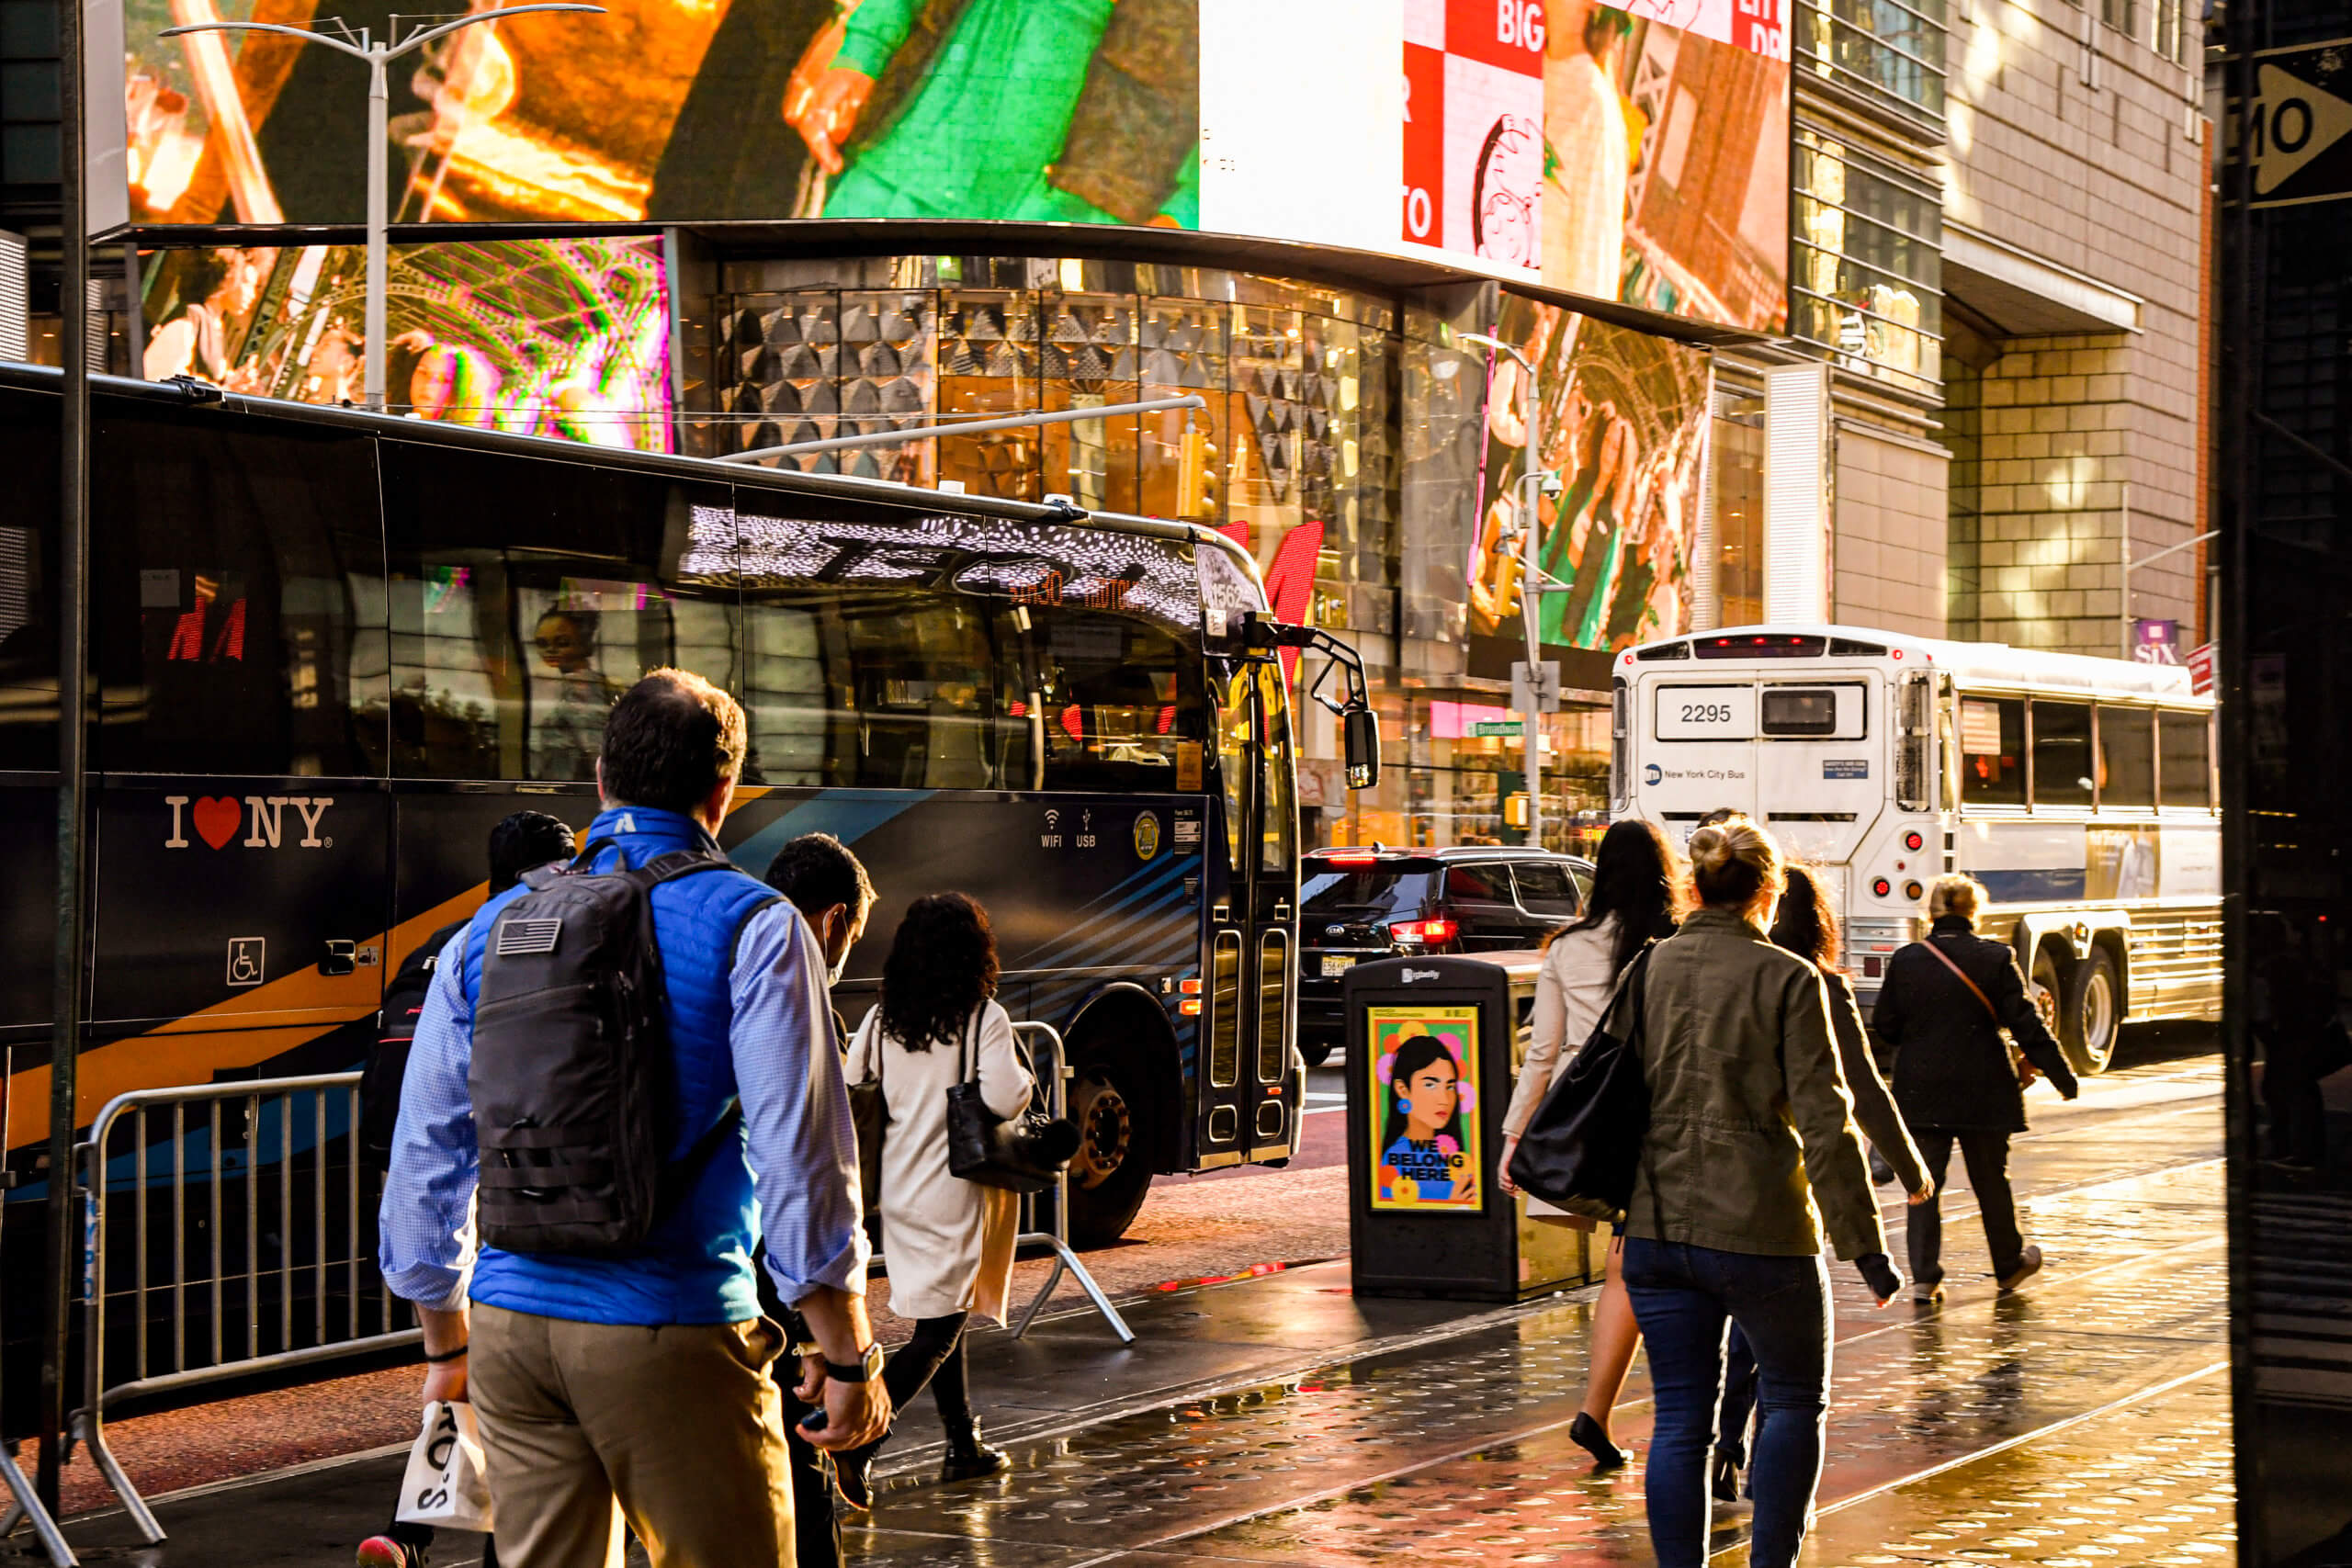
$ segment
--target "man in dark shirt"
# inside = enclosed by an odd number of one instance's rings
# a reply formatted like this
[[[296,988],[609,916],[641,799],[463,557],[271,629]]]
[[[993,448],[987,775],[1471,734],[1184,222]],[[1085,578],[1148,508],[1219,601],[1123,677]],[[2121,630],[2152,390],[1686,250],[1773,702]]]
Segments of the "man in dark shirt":
[[[862,937],[876,893],[860,861],[832,835],[814,832],[787,841],[769,865],[763,880],[799,910],[819,940],[831,981],[838,981],[850,951]],[[828,1456],[800,1438],[798,1423],[820,1405],[824,1378],[823,1358],[789,1310],[770,1297],[763,1306],[792,1334],[801,1376],[797,1386],[784,1385],[788,1458],[796,1504],[796,1543],[799,1568],[839,1568],[843,1560],[840,1534],[832,1506]],[[835,1043],[845,1047],[847,1030],[837,1007],[833,1013]],[[796,1364],[780,1359],[777,1370]]]
[[[2006,943],[1975,936],[1973,923],[1984,897],[1981,885],[1962,874],[1939,876],[1929,894],[1929,936],[1897,952],[1890,961],[1871,1022],[1883,1045],[1894,1053],[1893,1094],[1933,1179],[1935,1195],[1907,1210],[1908,1253],[1918,1302],[1931,1305],[1943,1295],[1939,1202],[1952,1150],[1958,1145],[1978,1202],[1999,1287],[2012,1291],[2043,1266],[2042,1250],[2022,1239],[2007,1171],[2010,1138],[2026,1128],[2022,1080],[2000,1032],[2006,1029],[2024,1055],[2069,1100],[2076,1097],[2077,1081],[2059,1045],[2030,999],[2014,954]]]

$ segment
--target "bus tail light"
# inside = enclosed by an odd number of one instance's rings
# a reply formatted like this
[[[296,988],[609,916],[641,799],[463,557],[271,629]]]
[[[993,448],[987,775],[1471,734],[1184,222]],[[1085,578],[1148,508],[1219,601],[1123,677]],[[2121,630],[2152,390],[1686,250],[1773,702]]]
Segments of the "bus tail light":
[[[1203,987],[1202,979],[1197,976],[1182,978],[1179,983],[1180,993],[1186,996],[1196,996],[1201,993]]]
[[[1180,1016],[1188,1017],[1198,1017],[1202,1011],[1202,1001],[1196,998],[1188,998],[1179,1001],[1178,1010]]]
[[[1882,876],[1873,880],[1871,886],[1874,896],[1883,897],[1888,897],[1892,890],[1892,884],[1888,878]]]
[[[1923,897],[1924,889],[1921,884],[1916,880],[1905,882],[1904,892],[1905,898],[1916,902]]]
[[[1438,945],[1453,941],[1459,928],[1452,919],[1436,918],[1428,919],[1399,921],[1390,924],[1389,931],[1391,937],[1399,942],[1430,945]]]
[[[1905,834],[1903,841],[1907,851],[1917,852],[1923,848],[1925,842],[1924,836],[1916,829]]]

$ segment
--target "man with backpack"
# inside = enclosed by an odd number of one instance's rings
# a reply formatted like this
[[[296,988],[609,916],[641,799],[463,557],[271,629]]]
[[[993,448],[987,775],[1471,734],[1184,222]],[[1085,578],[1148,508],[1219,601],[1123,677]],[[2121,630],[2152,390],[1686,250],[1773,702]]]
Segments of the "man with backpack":
[[[596,772],[605,806],[571,866],[540,870],[480,912],[444,955],[416,1028],[382,1212],[382,1273],[392,1291],[419,1306],[427,1352],[426,1399],[473,1400],[483,1441],[501,1561],[509,1568],[620,1564],[623,1519],[664,1568],[786,1568],[794,1562],[794,1514],[778,1388],[767,1373],[787,1340],[760,1312],[749,1253],[757,1241],[780,1299],[800,1314],[825,1360],[822,1422],[807,1434],[828,1450],[858,1446],[887,1429],[889,1413],[862,1292],[868,1248],[860,1221],[854,1139],[816,937],[793,907],[726,862],[711,835],[726,818],[746,747],[741,706],[699,676],[663,669],[637,682],[610,711]]]

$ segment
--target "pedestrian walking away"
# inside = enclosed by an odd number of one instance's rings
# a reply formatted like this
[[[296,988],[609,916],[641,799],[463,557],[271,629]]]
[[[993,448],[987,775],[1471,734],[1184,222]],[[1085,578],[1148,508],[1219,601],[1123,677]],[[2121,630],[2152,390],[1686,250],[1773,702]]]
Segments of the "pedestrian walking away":
[[[893,1409],[901,1410],[927,1385],[938,1408],[946,1440],[942,1482],[996,1474],[1010,1462],[1001,1451],[985,1444],[969,1404],[962,1335],[972,1315],[1003,1321],[1018,1225],[1017,1200],[1011,1191],[958,1179],[949,1168],[948,1090],[977,1077],[981,1100],[995,1116],[1010,1119],[1026,1110],[1035,1091],[1035,1077],[1016,1051],[1008,1013],[994,998],[999,960],[985,909],[962,893],[942,893],[918,899],[904,915],[885,964],[880,1004],[864,1019],[853,1042],[848,1070],[852,1082],[878,1081],[888,1111],[880,1189],[884,1256],[894,1312],[915,1321],[912,1337],[890,1355],[883,1374]],[[884,1438],[836,1456],[837,1484],[844,1503],[862,1511],[872,1506],[870,1467]]]
[[[1765,935],[1783,885],[1781,854],[1763,829],[1739,817],[1693,832],[1688,851],[1698,907],[1649,956],[1638,1039],[1651,1112],[1625,1223],[1624,1280],[1650,1358],[1656,1415],[1645,1480],[1650,1538],[1660,1568],[1701,1568],[1706,1560],[1712,1507],[1708,1467],[1725,1372],[1725,1328],[1737,1325],[1758,1363],[1758,1428],[1749,1477],[1755,1507],[1749,1561],[1758,1568],[1790,1568],[1802,1545],[1821,1470],[1830,1363],[1831,1310],[1823,1230],[1840,1258],[1853,1262],[1882,1306],[1900,1292],[1903,1281],[1889,1258],[1842,1071],[1821,971]]]
[[[1838,924],[1823,880],[1803,865],[1785,868],[1785,887],[1769,934],[1775,944],[1810,961],[1822,976],[1841,1069],[1853,1101],[1855,1121],[1875,1152],[1885,1158],[1914,1205],[1926,1201],[1934,1190],[1921,1158],[1875,1063],[1850,983],[1839,964]],[[1744,1501],[1748,1426],[1754,1406],[1757,1375],[1754,1353],[1736,1325],[1728,1348],[1725,1386],[1718,1425],[1713,1493],[1719,1502]]]
[[[794,1510],[797,1568],[839,1568],[844,1560],[829,1454],[809,1441],[800,1424],[821,1411],[825,1358],[802,1317],[777,1296],[772,1275],[763,1267],[756,1273],[763,1312],[784,1325],[792,1344],[771,1371],[782,1395]],[[770,863],[763,879],[799,910],[816,937],[825,963],[829,986],[839,982],[852,949],[862,940],[876,894],[864,864],[840,840],[827,833],[809,833],[786,841]],[[845,1054],[850,1035],[837,1006],[828,1006],[835,1044]]]
[[[2075,1076],[2028,994],[2015,954],[2007,943],[1974,935],[1974,919],[1985,898],[1982,886],[1963,874],[1938,877],[1929,893],[1930,932],[1892,955],[1871,1021],[1882,1042],[1893,1054],[1894,1100],[1919,1148],[1929,1179],[1941,1190],[1955,1145],[1962,1156],[1988,1244],[1994,1275],[2003,1291],[2014,1290],[2043,1266],[2043,1252],[2022,1238],[2007,1170],[2010,1138],[2027,1128],[2023,1076],[2001,1033],[2005,1029],[2025,1059],[2070,1100],[2079,1092]],[[1930,1306],[1941,1299],[1945,1279],[1939,1192],[1907,1211],[1907,1254],[1919,1303]]]
[[[781,1301],[799,1311],[826,1360],[819,1447],[853,1448],[887,1427],[888,1407],[862,1295],[867,1245],[859,1221],[854,1143],[840,1058],[830,1035],[824,956],[798,911],[726,862],[712,835],[727,818],[745,750],[744,716],[734,699],[695,674],[661,670],[630,687],[605,717],[595,771],[604,804],[575,862],[537,872],[483,908],[445,951],[415,1031],[382,1206],[381,1271],[391,1291],[418,1306],[428,1355],[427,1400],[472,1401],[479,1420],[501,1561],[510,1568],[618,1568],[625,1520],[656,1568],[789,1568],[795,1524],[779,1390],[768,1372],[787,1339],[760,1311],[750,1257],[757,1241]]]
[[[401,1085],[417,1023],[444,949],[469,922],[461,919],[435,931],[409,955],[385,988],[376,1043],[370,1049],[359,1089],[362,1154],[370,1167],[381,1172],[390,1160],[399,1114]],[[576,843],[571,827],[543,811],[524,810],[508,815],[489,834],[487,898],[496,898],[516,886],[525,872],[573,857]],[[384,1533],[361,1541],[356,1554],[357,1568],[423,1568],[436,1534],[433,1526],[393,1520]],[[496,1568],[495,1542],[484,1540],[483,1568]]]
[[[1534,1001],[1530,1044],[1505,1115],[1496,1178],[1507,1194],[1519,1191],[1508,1175],[1512,1154],[1539,1105],[1590,1036],[1623,970],[1646,943],[1671,934],[1682,895],[1678,861],[1658,828],[1645,819],[1630,818],[1611,826],[1597,852],[1591,886],[1582,916],[1546,937]],[[1632,1456],[1613,1439],[1610,1417],[1642,1341],[1623,1279],[1623,1234],[1613,1236],[1607,1251],[1602,1292],[1595,1305],[1585,1395],[1569,1434],[1603,1469],[1623,1466]],[[1529,1213],[1585,1230],[1595,1223],[1529,1199]]]

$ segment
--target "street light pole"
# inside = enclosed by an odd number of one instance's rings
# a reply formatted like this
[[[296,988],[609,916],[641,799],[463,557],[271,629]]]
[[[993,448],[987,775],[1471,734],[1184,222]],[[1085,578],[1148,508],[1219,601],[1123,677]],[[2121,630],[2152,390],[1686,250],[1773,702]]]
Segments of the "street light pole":
[[[605,14],[605,6],[574,0],[546,1],[473,13],[450,22],[399,37],[400,16],[391,17],[386,40],[375,44],[366,28],[343,38],[304,28],[261,22],[223,21],[192,24],[165,29],[158,36],[170,37],[209,31],[256,31],[278,33],[307,42],[321,44],[365,62],[369,67],[368,147],[364,337],[364,398],[368,411],[384,412],[388,276],[388,172],[389,65],[392,61],[463,28],[514,16],[535,13]],[[330,17],[317,26],[341,26]]]
[[[1528,842],[1542,848],[1541,761],[1544,682],[1540,641],[1541,568],[1537,522],[1544,491],[1542,408],[1533,365],[1519,347],[1484,333],[1461,333],[1458,340],[1508,355],[1519,366],[1526,384],[1526,457],[1517,496],[1520,596],[1528,671],[1522,723],[1523,762],[1528,797]]]

